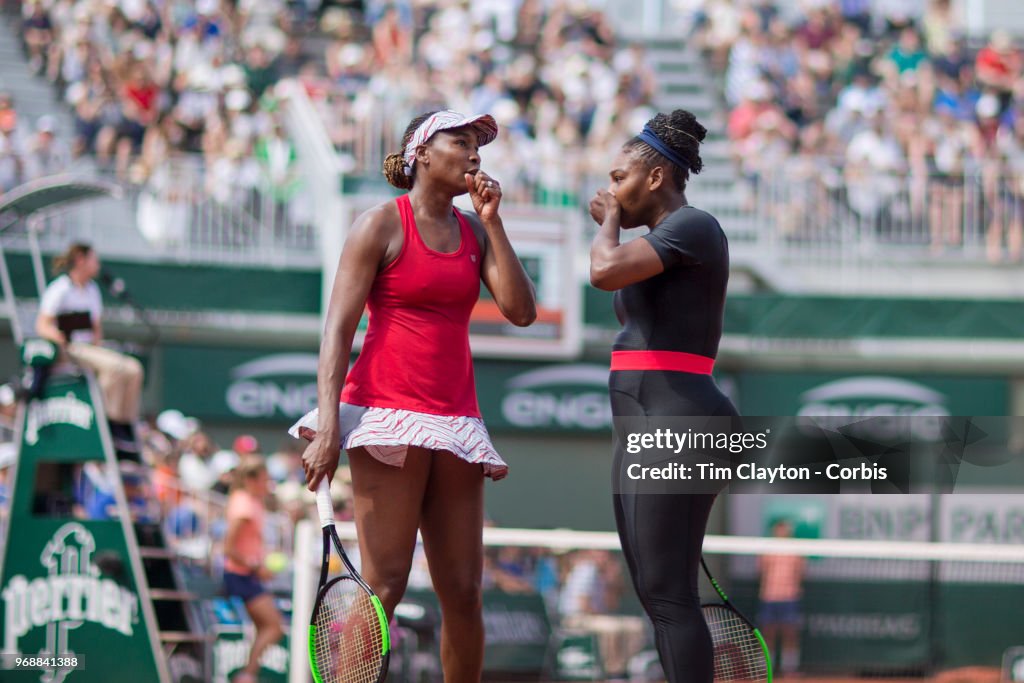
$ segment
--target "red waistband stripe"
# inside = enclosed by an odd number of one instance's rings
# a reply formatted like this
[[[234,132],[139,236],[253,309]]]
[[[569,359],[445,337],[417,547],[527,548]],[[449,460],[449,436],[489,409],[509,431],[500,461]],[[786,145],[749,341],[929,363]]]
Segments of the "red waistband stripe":
[[[611,371],[650,370],[682,372],[711,375],[714,365],[714,359],[700,355],[682,352],[666,351],[613,351],[611,358]]]

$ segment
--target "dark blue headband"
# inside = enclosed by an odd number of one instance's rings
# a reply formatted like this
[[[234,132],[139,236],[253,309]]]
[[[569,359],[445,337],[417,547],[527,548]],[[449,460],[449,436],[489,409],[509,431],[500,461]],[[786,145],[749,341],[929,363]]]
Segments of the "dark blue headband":
[[[689,172],[689,163],[684,160],[658,137],[650,127],[645,125],[642,132],[637,137],[650,146],[682,170]]]

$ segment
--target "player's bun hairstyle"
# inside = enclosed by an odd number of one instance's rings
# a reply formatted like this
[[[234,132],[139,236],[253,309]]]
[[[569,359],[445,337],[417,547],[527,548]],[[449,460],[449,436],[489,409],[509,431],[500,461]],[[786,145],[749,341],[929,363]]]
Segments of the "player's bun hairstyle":
[[[397,153],[388,155],[383,161],[383,173],[389,184],[399,189],[408,190],[412,188],[415,176],[415,166],[412,175],[405,175],[405,169],[404,150],[419,126],[437,111],[430,111],[422,114],[414,118],[409,124],[403,136],[401,144],[401,151]]]
[[[61,274],[69,272],[74,266],[77,260],[80,258],[89,256],[93,250],[92,246],[83,242],[73,242],[64,253],[54,257],[52,263],[52,269],[54,274]]]
[[[691,174],[699,174],[702,169],[702,160],[700,154],[700,144],[706,136],[707,132],[706,128],[698,122],[694,114],[685,110],[677,109],[668,114],[660,113],[646,123],[647,127],[685,163],[685,167],[681,167],[664,156],[638,137],[634,137],[624,146],[633,152],[649,166],[665,166],[671,168],[673,181],[679,190],[683,190]]]

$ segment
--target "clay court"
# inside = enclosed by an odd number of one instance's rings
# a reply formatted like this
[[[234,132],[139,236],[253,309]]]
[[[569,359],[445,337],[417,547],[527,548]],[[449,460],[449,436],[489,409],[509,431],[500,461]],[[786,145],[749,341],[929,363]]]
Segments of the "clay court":
[[[893,678],[816,676],[812,675],[793,677],[782,677],[773,679],[775,683],[927,683],[1001,683],[1000,673],[997,669],[981,667],[970,667],[946,672],[929,677],[917,678]]]

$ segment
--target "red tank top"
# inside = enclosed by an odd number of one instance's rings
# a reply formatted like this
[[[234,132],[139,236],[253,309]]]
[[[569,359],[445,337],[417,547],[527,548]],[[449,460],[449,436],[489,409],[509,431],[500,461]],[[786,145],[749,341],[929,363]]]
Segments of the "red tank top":
[[[403,245],[397,258],[377,274],[367,300],[369,319],[367,333],[359,356],[348,375],[340,401],[360,406],[394,408],[439,415],[480,417],[469,340],[469,318],[479,296],[481,260],[479,244],[471,227],[456,208],[455,215],[459,223],[461,244],[453,253],[436,252],[425,245],[416,226],[412,207],[407,194],[397,199],[403,232]]]

